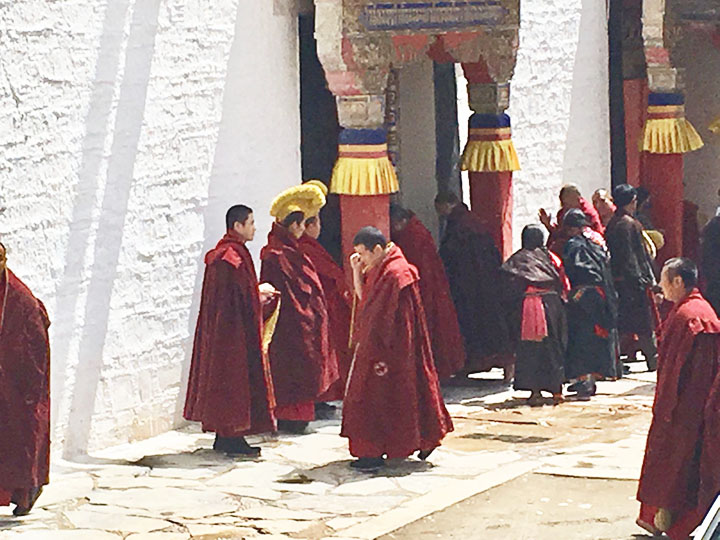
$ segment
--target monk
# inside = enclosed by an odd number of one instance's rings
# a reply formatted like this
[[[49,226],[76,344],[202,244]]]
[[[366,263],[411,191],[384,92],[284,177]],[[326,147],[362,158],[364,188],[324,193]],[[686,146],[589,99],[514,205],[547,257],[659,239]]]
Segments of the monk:
[[[50,356],[48,332],[49,320],[44,306],[18,278],[7,267],[7,253],[4,245],[0,243],[0,506],[16,505],[12,513],[16,516],[23,516],[29,513],[49,480],[50,414],[49,374],[50,366]]]
[[[226,215],[226,234],[205,257],[205,268],[200,309],[196,329],[184,415],[187,420],[201,422],[203,430],[217,433],[213,449],[231,455],[255,457],[260,456],[260,447],[250,447],[244,436],[275,431],[273,388],[267,359],[263,346],[263,306],[270,303],[277,293],[269,284],[258,284],[253,261],[245,243],[253,240],[256,229],[252,208],[242,205],[231,206]]]
[[[497,285],[500,279],[501,256],[492,238],[485,230],[478,217],[452,193],[439,193],[435,200],[436,212],[446,220],[445,232],[441,242],[439,253],[444,263],[464,342],[467,361],[464,372],[488,371],[494,367],[503,367],[505,371],[505,380],[508,384],[512,380],[513,359],[508,346],[508,330],[498,298]]]
[[[619,375],[616,364],[617,356],[617,296],[613,284],[609,256],[605,248],[586,235],[586,215],[580,209],[572,209],[565,214],[562,226],[570,236],[564,249],[563,264],[571,285],[567,307],[568,325],[568,347],[565,364],[565,374],[568,380],[574,380],[568,391],[577,393],[578,397],[589,398],[596,393],[596,379],[614,378]]]
[[[413,213],[399,205],[392,204],[390,208],[390,214],[393,242],[401,248],[408,262],[417,268],[420,276],[420,289],[431,339],[435,364],[440,380],[448,379],[463,368],[465,364],[465,353],[456,310],[453,302],[447,277],[442,260],[438,254],[431,233]]]
[[[673,540],[687,540],[692,532],[701,522],[720,490],[718,459],[720,452],[720,438],[717,433],[720,404],[720,321],[712,308],[697,289],[698,273],[696,265],[690,259],[676,258],[666,262],[661,274],[660,284],[665,298],[674,303],[674,307],[660,328],[659,366],[653,413],[638,490],[638,499],[642,504],[637,524],[655,535],[664,533]]]
[[[605,235],[611,258],[611,265],[615,286],[619,299],[619,310],[618,329],[623,349],[634,357],[635,347],[644,354],[649,372],[657,368],[657,350],[654,329],[655,324],[650,292],[656,284],[652,262],[648,254],[643,236],[643,226],[634,216],[637,206],[637,190],[625,183],[614,188],[613,195],[617,208],[615,215],[608,225]],[[633,343],[637,338],[637,346]]]
[[[564,362],[568,338],[567,323],[564,303],[570,288],[561,259],[544,247],[545,239],[540,225],[527,225],[522,232],[522,249],[511,256],[502,266],[503,278],[502,287],[506,294],[512,341],[515,346],[516,366],[514,385],[515,390],[530,391],[529,406],[542,405],[542,391],[550,392],[556,405],[562,401],[562,387],[565,380]]]
[[[559,196],[561,207],[557,214],[555,223],[550,216],[542,207],[539,212],[539,218],[541,222],[547,229],[550,234],[548,241],[549,247],[554,243],[558,243],[563,245],[567,241],[567,237],[562,229],[562,225],[565,214],[572,209],[580,209],[585,215],[588,227],[600,235],[604,234],[605,230],[598,212],[593,205],[583,198],[577,185],[573,184],[567,184],[561,188]],[[562,253],[562,246],[559,246],[560,253]]]
[[[420,293],[418,272],[406,259],[399,247],[388,243],[383,234],[375,227],[365,227],[358,232],[354,239],[355,252],[351,258],[355,291],[360,301],[353,340],[355,352],[344,403],[341,435],[348,438],[350,453],[358,459],[350,466],[363,470],[372,470],[384,466],[384,458],[406,458],[417,451],[420,459],[425,460],[453,427],[441,395]]]
[[[701,279],[703,294],[711,304],[717,313],[720,315],[720,214],[710,220],[703,230],[701,242]]]
[[[324,204],[324,197],[315,187],[300,185],[284,191],[273,201],[270,214],[276,219],[268,236],[268,243],[261,251],[261,280],[270,283],[280,292],[280,311],[274,336],[269,348],[269,354],[277,403],[278,430],[298,434],[305,432],[309,422],[315,419],[315,402],[322,401],[324,395],[339,378],[338,364],[330,344],[328,306],[321,280],[312,261],[302,252],[299,242],[305,231],[305,216],[311,214],[314,208]]]
[[[322,228],[320,216],[316,215],[306,219],[304,235],[300,237],[299,244],[302,251],[312,262],[320,278],[327,302],[329,321],[329,334],[330,346],[337,359],[340,377],[331,387],[325,395],[321,396],[321,402],[316,404],[317,415],[328,414],[334,411],[334,407],[323,402],[329,401],[342,400],[352,359],[349,341],[352,310],[352,294],[344,272],[318,240]]]
[[[592,200],[593,206],[597,211],[603,226],[606,227],[609,222],[612,218],[616,210],[616,207],[612,198],[606,189],[598,189],[593,193]]]

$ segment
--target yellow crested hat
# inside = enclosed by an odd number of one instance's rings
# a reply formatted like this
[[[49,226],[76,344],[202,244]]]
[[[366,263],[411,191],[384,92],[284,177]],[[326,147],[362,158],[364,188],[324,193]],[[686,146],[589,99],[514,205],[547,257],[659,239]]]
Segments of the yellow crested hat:
[[[307,181],[302,185],[307,185],[314,186],[321,190],[323,194],[323,196],[327,198],[328,194],[328,187],[325,183],[320,180],[314,179]]]
[[[272,202],[270,211],[270,215],[279,221],[283,221],[290,214],[298,211],[303,212],[306,218],[315,216],[324,205],[326,201],[325,196],[317,186],[302,184],[304,185],[295,186],[280,193]]]

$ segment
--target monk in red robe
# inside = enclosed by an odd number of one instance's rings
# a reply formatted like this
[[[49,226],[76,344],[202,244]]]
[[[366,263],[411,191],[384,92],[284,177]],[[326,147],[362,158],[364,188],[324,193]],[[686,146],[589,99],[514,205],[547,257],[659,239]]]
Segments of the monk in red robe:
[[[0,506],[15,504],[13,515],[18,516],[28,515],[49,478],[49,447],[50,407],[49,380],[50,358],[48,333],[49,321],[44,305],[31,292],[6,266],[6,247],[0,243]]]
[[[541,208],[539,212],[539,219],[549,232],[548,245],[549,249],[558,255],[562,257],[564,247],[569,238],[566,231],[562,226],[564,218],[567,212],[572,209],[578,209],[582,211],[585,216],[587,223],[587,227],[601,237],[605,232],[605,227],[596,208],[582,196],[577,185],[573,184],[567,184],[561,188],[559,196],[561,207],[557,214],[555,223],[546,210]]]
[[[250,446],[245,439],[246,435],[275,431],[273,388],[267,359],[262,342],[263,330],[263,304],[269,304],[277,294],[269,284],[259,285],[251,256],[245,244],[254,238],[256,228],[252,211],[248,206],[237,205],[230,208],[226,215],[227,232],[214,249],[206,254],[201,303],[196,329],[184,415],[187,420],[201,422],[203,430],[216,433],[214,450],[232,455],[260,456],[260,448]]]
[[[355,352],[344,403],[341,435],[348,438],[350,453],[359,459],[351,465],[362,470],[372,470],[384,466],[384,459],[405,458],[418,451],[419,459],[426,459],[453,427],[441,395],[420,293],[418,272],[406,259],[399,247],[388,243],[382,233],[374,227],[364,227],[354,238],[355,253],[351,257],[355,290],[360,302],[353,338]]]
[[[688,259],[676,258],[668,261],[663,268],[660,284],[665,298],[676,304],[660,329],[658,377],[653,414],[638,491],[638,499],[642,504],[637,524],[654,534],[665,533],[673,540],[687,540],[692,532],[700,523],[720,489],[717,461],[720,454],[720,438],[716,432],[720,401],[717,396],[720,391],[720,322],[711,306],[702,296],[697,288],[698,273],[696,265]]]
[[[271,215],[276,218],[268,237],[268,242],[261,252],[261,280],[272,284],[280,293],[280,310],[275,333],[269,351],[277,402],[276,414],[280,430],[292,433],[304,433],[309,422],[315,419],[315,402],[322,401],[323,397],[339,377],[337,360],[330,345],[328,306],[320,278],[312,262],[303,252],[299,243],[305,229],[305,215],[310,215],[322,194],[313,186],[297,186],[284,191],[272,202]]]
[[[312,262],[320,278],[327,302],[329,321],[329,334],[330,346],[337,359],[340,377],[321,398],[321,403],[316,404],[316,411],[319,415],[323,408],[327,414],[335,409],[323,402],[343,399],[347,378],[352,360],[352,356],[349,344],[350,328],[352,312],[352,295],[344,272],[318,240],[321,230],[320,216],[316,215],[305,220],[305,233],[300,238],[299,242],[301,250]]]
[[[447,221],[440,245],[439,254],[444,264],[463,339],[467,361],[464,371],[468,373],[487,371],[495,367],[503,367],[505,372],[505,382],[509,383],[513,378],[514,359],[509,342],[509,330],[502,307],[498,301],[498,285],[501,281],[500,267],[503,259],[492,238],[487,232],[479,217],[473,213],[452,193],[439,193],[435,200],[436,212]]]
[[[412,212],[398,205],[391,205],[390,212],[393,242],[401,248],[408,262],[416,267],[420,275],[420,289],[428,327],[430,333],[435,364],[440,379],[445,381],[464,367],[466,358],[456,310],[452,298],[446,272],[430,232]]]

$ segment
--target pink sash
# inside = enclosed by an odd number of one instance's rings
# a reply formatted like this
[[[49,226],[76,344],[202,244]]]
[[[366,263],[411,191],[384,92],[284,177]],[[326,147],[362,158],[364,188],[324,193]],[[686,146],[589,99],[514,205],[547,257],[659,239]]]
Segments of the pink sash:
[[[529,286],[525,293],[522,309],[521,340],[525,341],[542,342],[548,335],[548,331],[545,310],[542,297],[542,293],[548,293],[548,290]]]

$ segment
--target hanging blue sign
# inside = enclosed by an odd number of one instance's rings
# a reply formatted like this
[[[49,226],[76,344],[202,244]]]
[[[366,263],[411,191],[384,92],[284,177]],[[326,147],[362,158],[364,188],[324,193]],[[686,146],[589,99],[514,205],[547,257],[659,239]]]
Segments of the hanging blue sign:
[[[373,2],[366,5],[360,17],[360,22],[370,31],[413,30],[411,31],[457,30],[482,26],[498,26],[518,24],[510,19],[511,12],[505,5],[508,1],[498,0],[461,0],[445,1],[385,2]]]

